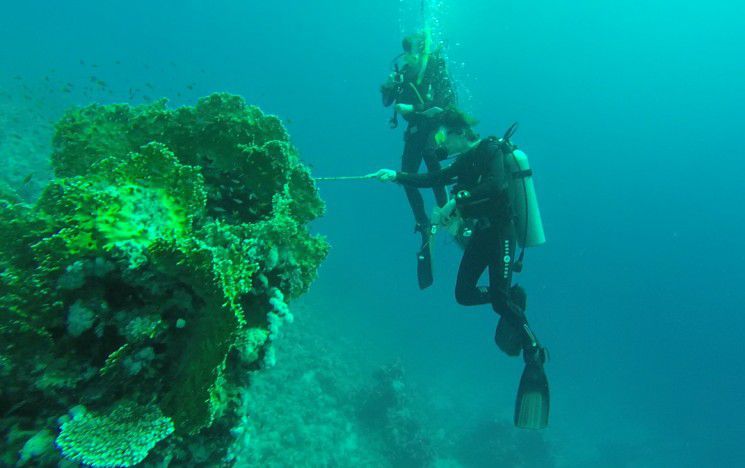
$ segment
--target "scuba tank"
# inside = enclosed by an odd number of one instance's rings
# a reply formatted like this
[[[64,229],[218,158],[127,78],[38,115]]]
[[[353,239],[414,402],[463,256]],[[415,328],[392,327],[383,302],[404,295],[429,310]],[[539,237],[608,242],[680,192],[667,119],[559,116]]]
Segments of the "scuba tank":
[[[518,245],[522,248],[539,246],[545,243],[545,236],[531,170],[527,155],[516,147],[511,153],[506,155],[505,165],[508,171],[512,176],[508,183],[508,190],[511,198],[516,224]]]

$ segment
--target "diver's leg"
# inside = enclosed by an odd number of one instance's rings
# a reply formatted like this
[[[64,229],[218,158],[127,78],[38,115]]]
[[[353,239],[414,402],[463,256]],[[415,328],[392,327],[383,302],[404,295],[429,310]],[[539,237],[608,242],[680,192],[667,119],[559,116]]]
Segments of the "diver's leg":
[[[491,229],[480,229],[476,228],[465,249],[460,264],[457,276],[455,290],[456,301],[462,305],[477,305],[491,303],[491,297],[488,288],[477,286],[478,281],[488,266],[491,258],[490,251],[494,249],[493,233]]]
[[[441,164],[437,157],[434,134],[436,132],[432,131],[425,142],[425,146],[422,153],[422,156],[426,165],[428,172],[433,172],[441,169]],[[435,186],[433,190],[436,203],[440,207],[444,206],[448,201],[445,186]]]
[[[510,355],[517,355],[522,347],[524,359],[536,361],[545,361],[545,352],[528,323],[525,311],[526,305],[526,295],[524,290],[517,285],[511,286],[516,244],[516,235],[514,227],[511,223],[497,235],[498,241],[495,255],[490,259],[489,268],[489,291],[493,309],[502,316],[494,338],[500,348]]]
[[[489,289],[493,310],[502,316],[507,316],[518,322],[520,316],[525,316],[513,300],[511,288],[516,237],[512,223],[500,229],[495,229],[495,246],[489,253],[488,265],[489,269]]]
[[[417,173],[422,162],[421,143],[421,137],[416,134],[410,134],[407,130],[402,158],[401,171],[408,173]],[[420,192],[417,188],[403,186],[417,225],[417,230],[424,231],[429,235],[429,226],[430,222],[425,210],[423,198]]]
[[[489,286],[490,298],[493,309],[501,316],[495,334],[495,342],[502,351],[511,356],[518,356],[529,340],[528,334],[529,330],[525,314],[526,296],[524,290],[516,285],[511,287],[512,279],[512,269],[514,261],[514,254],[516,243],[513,225],[507,225],[495,233],[496,244],[489,261]]]

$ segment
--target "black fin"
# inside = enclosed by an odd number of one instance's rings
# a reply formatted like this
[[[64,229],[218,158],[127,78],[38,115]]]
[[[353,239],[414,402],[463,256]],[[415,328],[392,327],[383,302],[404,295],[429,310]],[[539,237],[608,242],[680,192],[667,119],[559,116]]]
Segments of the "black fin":
[[[527,429],[544,429],[548,424],[550,401],[549,384],[542,364],[545,359],[545,353],[543,349],[527,351],[535,353],[533,357],[526,356],[526,364],[520,382],[517,394],[514,417],[514,426]],[[540,355],[538,359],[535,354]]]
[[[433,277],[430,242],[427,242],[417,255],[417,272],[419,287],[422,290],[427,288],[433,284]]]

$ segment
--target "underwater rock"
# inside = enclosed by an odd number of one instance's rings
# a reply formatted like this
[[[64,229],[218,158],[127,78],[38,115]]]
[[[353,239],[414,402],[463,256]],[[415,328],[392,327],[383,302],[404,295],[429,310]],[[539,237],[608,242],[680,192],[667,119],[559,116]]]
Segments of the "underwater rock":
[[[324,238],[309,233],[306,223],[322,214],[324,207],[307,167],[303,165],[279,120],[246,103],[238,96],[215,94],[199,100],[197,106],[167,110],[165,101],[138,107],[125,105],[95,106],[72,110],[58,123],[52,160],[55,176],[32,207],[0,190],[0,376],[0,437],[7,442],[0,451],[0,465],[12,465],[37,454],[36,442],[24,448],[35,434],[54,435],[57,447],[44,463],[65,459],[92,466],[219,465],[225,458],[240,420],[241,397],[249,391],[249,372],[260,369],[282,321],[292,321],[287,303],[307,291],[329,247]],[[64,415],[82,405],[87,409],[71,418]]]

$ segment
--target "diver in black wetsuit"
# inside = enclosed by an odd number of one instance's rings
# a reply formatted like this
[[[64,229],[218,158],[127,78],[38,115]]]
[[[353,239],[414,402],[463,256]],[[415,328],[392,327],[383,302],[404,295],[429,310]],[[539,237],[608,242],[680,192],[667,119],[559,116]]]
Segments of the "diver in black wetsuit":
[[[501,316],[495,336],[498,347],[510,356],[517,356],[522,349],[526,365],[518,394],[515,422],[520,427],[545,428],[548,416],[548,385],[543,368],[547,354],[529,327],[525,313],[526,295],[522,287],[511,285],[516,245],[516,229],[508,188],[509,176],[504,159],[514,150],[508,138],[500,139],[493,137],[478,139],[460,112],[447,112],[443,119],[445,126],[438,131],[443,150],[450,154],[459,153],[452,164],[443,169],[424,174],[418,174],[382,169],[371,175],[382,181],[393,181],[410,187],[442,187],[453,185],[454,198],[442,209],[442,217],[456,211],[469,227],[469,235],[459,268],[455,288],[456,301],[463,305],[491,304],[493,310]],[[478,281],[488,267],[489,287],[478,286]]]
[[[447,71],[446,63],[440,50],[430,51],[431,39],[427,31],[406,37],[403,41],[403,52],[404,65],[399,69],[397,63],[395,70],[381,87],[381,91],[384,107],[395,105],[391,125],[394,129],[397,125],[397,117],[399,113],[408,123],[404,136],[404,147],[401,166],[402,171],[408,173],[417,173],[423,160],[429,172],[440,170],[440,162],[436,155],[436,146],[433,137],[439,125],[438,117],[445,109],[456,106],[456,95]],[[403,186],[413,212],[416,224],[415,230],[421,232],[423,249],[428,243],[431,232],[431,227],[422,196],[418,189],[412,186]],[[448,201],[444,187],[436,185],[433,189],[437,206],[443,206]]]

